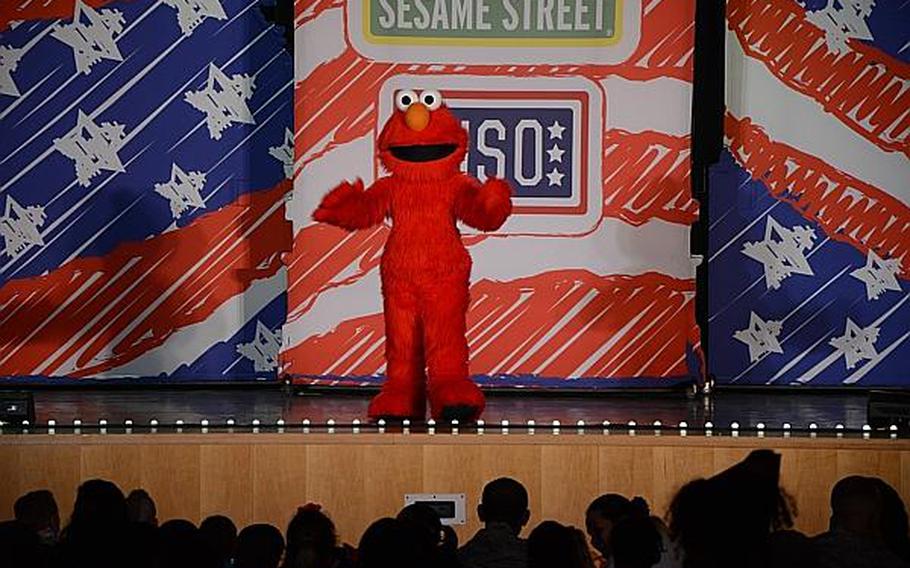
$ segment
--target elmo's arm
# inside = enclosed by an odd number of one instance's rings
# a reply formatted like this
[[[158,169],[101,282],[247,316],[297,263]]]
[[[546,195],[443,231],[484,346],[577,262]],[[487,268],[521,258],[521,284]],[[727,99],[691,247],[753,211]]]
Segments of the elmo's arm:
[[[491,177],[481,185],[477,180],[465,176],[464,183],[459,191],[455,204],[455,216],[469,226],[482,231],[494,231],[501,227],[512,211],[511,195],[512,191],[508,183],[501,179]]]
[[[389,205],[389,189],[387,184],[382,178],[365,191],[362,180],[357,179],[353,184],[345,181],[325,195],[319,206],[313,214],[313,220],[337,226],[350,231],[367,228],[381,223],[388,213]]]

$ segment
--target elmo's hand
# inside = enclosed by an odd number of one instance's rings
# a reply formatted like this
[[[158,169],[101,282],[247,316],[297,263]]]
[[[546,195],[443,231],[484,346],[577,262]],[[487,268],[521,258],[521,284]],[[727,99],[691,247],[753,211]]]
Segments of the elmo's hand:
[[[349,230],[361,229],[380,223],[385,216],[387,195],[384,186],[376,185],[365,191],[363,181],[357,178],[353,183],[343,182],[326,194],[312,216],[315,221],[327,223]]]
[[[468,225],[482,231],[494,231],[500,228],[511,213],[512,208],[511,197],[512,191],[508,183],[501,179],[491,177],[481,185],[473,180],[464,186],[456,203],[456,215]]]

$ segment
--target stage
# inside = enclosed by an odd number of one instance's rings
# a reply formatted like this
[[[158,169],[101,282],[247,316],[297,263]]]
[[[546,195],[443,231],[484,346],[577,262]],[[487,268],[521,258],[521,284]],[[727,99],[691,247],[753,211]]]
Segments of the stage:
[[[489,394],[484,419],[491,424],[507,420],[512,424],[525,424],[529,419],[544,425],[556,420],[566,425],[583,421],[588,424],[599,424],[606,420],[614,424],[625,424],[631,421],[644,425],[659,421],[668,427],[685,421],[691,428],[702,428],[707,421],[722,429],[737,421],[744,429],[762,423],[769,428],[781,427],[786,421],[795,429],[807,429],[812,422],[822,429],[842,424],[846,429],[859,430],[866,422],[866,395],[862,393],[827,393],[786,391],[754,392],[725,390],[708,396],[688,396],[682,392],[556,394],[521,392]],[[238,425],[249,425],[254,420],[273,425],[281,418],[288,424],[300,424],[305,418],[316,424],[332,419],[340,425],[358,419],[366,423],[366,410],[371,392],[354,393],[260,385],[245,388],[210,388],[206,389],[172,388],[65,389],[51,388],[34,390],[37,424],[53,420],[62,427],[77,419],[88,425],[105,419],[111,426],[131,419],[137,427],[155,419],[162,425],[172,425],[179,420],[192,425],[207,419],[212,426],[223,425],[231,418]]]
[[[466,493],[468,523],[456,528],[463,539],[479,527],[472,511],[484,482],[501,475],[515,476],[529,486],[534,519],[550,518],[581,526],[588,501],[606,491],[646,497],[657,515],[663,515],[675,491],[688,480],[718,472],[757,448],[770,448],[783,454],[782,483],[799,505],[798,528],[811,534],[826,528],[830,486],[847,474],[882,476],[910,500],[910,440],[888,430],[862,431],[866,418],[866,395],[848,394],[718,392],[708,397],[673,393],[573,396],[492,393],[482,425],[411,424],[378,426],[365,419],[368,396],[266,387],[258,388],[189,390],[185,389],[34,390],[36,421],[25,428],[6,426],[0,430],[0,510],[9,510],[17,495],[43,486],[55,491],[65,517],[79,482],[95,477],[109,478],[126,490],[143,486],[155,496],[161,518],[183,517],[196,521],[214,513],[227,514],[239,524],[267,522],[284,527],[296,506],[311,501],[323,503],[335,519],[342,537],[353,542],[376,516],[392,515],[402,506],[404,493]]]

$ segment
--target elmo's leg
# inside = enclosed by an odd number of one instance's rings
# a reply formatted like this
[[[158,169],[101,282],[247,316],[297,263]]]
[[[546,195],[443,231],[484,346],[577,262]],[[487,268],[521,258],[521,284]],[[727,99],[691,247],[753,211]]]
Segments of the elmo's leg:
[[[422,306],[425,348],[429,379],[428,388],[431,416],[447,422],[454,419],[464,422],[477,420],[484,408],[484,395],[468,376],[468,353],[465,318],[468,305],[468,293],[466,279],[440,281],[422,297]]]
[[[410,419],[423,420],[426,412],[425,393],[426,385],[425,366],[422,353],[422,336],[419,323],[416,298],[413,293],[397,290],[394,292],[384,291],[384,311],[386,343],[387,378],[380,393],[371,401],[368,411],[369,417],[375,419]]]

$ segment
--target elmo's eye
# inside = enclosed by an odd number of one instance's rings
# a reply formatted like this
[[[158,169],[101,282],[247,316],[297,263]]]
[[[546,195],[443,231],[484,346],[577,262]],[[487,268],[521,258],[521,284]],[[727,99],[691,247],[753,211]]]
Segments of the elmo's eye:
[[[402,90],[397,93],[395,99],[395,104],[399,111],[406,111],[409,106],[418,101],[418,98],[415,92],[410,90]]]
[[[442,103],[442,98],[439,92],[434,90],[426,90],[421,93],[420,98],[421,102],[431,111],[438,109]]]

